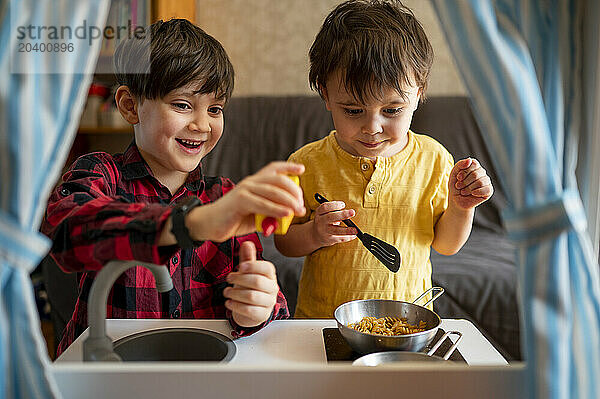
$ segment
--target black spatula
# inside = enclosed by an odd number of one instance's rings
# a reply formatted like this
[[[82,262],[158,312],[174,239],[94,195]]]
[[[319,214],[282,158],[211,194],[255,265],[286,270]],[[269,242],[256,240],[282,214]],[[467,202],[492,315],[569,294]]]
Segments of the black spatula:
[[[351,220],[347,219],[342,221],[346,226],[355,228],[357,231],[357,236],[365,247],[380,261],[391,271],[395,273],[399,270],[401,263],[401,257],[398,250],[393,246],[369,234],[362,232]],[[318,193],[314,193],[314,198],[321,204],[328,201],[327,199]]]

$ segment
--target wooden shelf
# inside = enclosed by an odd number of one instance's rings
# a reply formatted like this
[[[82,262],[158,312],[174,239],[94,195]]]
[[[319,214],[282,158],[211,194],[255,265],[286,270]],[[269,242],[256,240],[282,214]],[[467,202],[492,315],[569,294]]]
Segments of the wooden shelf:
[[[184,18],[189,20],[193,23],[195,23],[196,15],[196,0],[180,0],[176,1],[168,0],[153,0],[151,3],[152,11],[151,9],[152,21],[154,22],[161,19],[166,21],[172,18]]]
[[[90,135],[95,134],[132,134],[134,131],[132,127],[126,128],[101,127],[94,128],[92,127],[80,127],[77,133],[80,134]]]

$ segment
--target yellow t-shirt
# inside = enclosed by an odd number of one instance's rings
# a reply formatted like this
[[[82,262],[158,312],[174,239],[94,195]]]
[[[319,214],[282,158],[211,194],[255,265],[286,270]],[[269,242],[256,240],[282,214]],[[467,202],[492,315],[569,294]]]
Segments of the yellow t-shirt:
[[[304,164],[306,171],[300,177],[307,213],[304,217],[294,219],[293,223],[303,223],[314,218],[314,211],[320,205],[313,197],[317,191],[330,201],[344,200],[346,207],[356,210],[356,216],[352,219],[361,230],[394,245],[400,252],[402,263],[398,273],[392,273],[367,250],[358,239],[319,249],[306,257],[300,281],[295,318],[331,318],[336,307],[345,302],[358,299],[391,299],[411,302],[431,286],[430,246],[434,237],[434,225],[447,207],[448,179],[454,160],[445,148],[431,137],[408,131],[408,143],[404,149],[392,157],[377,157],[375,161],[347,153],[337,144],[334,130],[327,137],[306,145],[291,155],[288,160]]]

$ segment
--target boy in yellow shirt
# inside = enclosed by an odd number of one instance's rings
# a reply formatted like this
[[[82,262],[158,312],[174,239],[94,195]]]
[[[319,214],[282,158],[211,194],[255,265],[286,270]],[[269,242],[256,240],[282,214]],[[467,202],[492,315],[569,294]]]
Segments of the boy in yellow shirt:
[[[286,256],[306,256],[300,282],[296,318],[331,318],[336,307],[347,301],[372,298],[411,301],[431,286],[430,246],[441,254],[450,255],[459,251],[468,238],[471,230],[475,207],[491,197],[493,189],[490,179],[476,159],[468,158],[455,163],[449,152],[432,138],[409,130],[413,114],[424,95],[433,59],[433,50],[420,24],[410,10],[397,1],[351,0],[338,5],[326,18],[310,50],[310,84],[318,91],[332,115],[335,129],[329,136],[305,146],[291,155],[289,161],[304,164],[306,171],[300,178],[307,214],[295,218],[286,235],[275,237],[276,247]],[[351,218],[360,229],[395,246],[403,259],[397,274],[390,271],[356,239],[357,230],[340,222]],[[317,192],[331,201],[320,205],[313,197]]]

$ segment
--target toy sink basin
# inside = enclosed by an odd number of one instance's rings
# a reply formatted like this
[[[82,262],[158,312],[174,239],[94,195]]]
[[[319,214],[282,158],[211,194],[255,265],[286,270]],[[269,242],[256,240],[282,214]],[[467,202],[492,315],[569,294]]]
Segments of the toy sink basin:
[[[228,337],[217,332],[196,328],[161,328],[163,329],[150,330],[137,333],[124,337],[113,343],[113,350],[125,361],[160,361],[229,362],[234,356],[236,352],[235,343]]]

